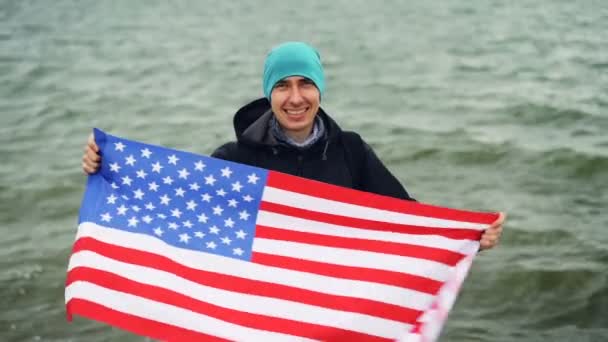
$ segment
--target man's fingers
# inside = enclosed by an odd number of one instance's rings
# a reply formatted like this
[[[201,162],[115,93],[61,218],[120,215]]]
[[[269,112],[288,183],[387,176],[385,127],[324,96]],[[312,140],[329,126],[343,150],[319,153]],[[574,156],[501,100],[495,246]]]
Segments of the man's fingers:
[[[99,162],[101,158],[95,151],[91,149],[87,149],[86,154],[86,155],[88,158],[90,160],[94,162]]]
[[[499,212],[499,216],[491,225],[491,227],[495,227],[500,226],[503,224],[506,219],[506,213],[502,212]]]
[[[87,142],[87,146],[88,146],[95,152],[99,152],[99,149],[95,142],[93,133],[91,133],[88,138]]]

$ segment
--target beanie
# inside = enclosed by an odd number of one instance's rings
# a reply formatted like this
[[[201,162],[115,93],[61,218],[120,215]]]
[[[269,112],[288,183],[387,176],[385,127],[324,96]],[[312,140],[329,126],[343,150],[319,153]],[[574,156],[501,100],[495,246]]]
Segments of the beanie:
[[[315,85],[322,96],[325,89],[324,73],[319,54],[314,48],[307,44],[302,42],[287,42],[277,46],[270,51],[266,58],[264,67],[263,84],[263,89],[265,97],[270,100],[272,90],[278,81],[290,76],[301,76],[310,79]]]

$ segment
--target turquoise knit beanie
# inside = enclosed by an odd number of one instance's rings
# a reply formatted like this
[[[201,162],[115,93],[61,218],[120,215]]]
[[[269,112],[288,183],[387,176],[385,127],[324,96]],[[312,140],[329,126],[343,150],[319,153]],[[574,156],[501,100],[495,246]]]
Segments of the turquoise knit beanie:
[[[319,54],[314,48],[307,44],[302,42],[287,42],[277,46],[270,51],[266,58],[264,69],[263,82],[263,89],[265,97],[270,100],[272,90],[278,81],[290,76],[300,76],[305,77],[313,81],[322,96],[325,89],[324,73]]]

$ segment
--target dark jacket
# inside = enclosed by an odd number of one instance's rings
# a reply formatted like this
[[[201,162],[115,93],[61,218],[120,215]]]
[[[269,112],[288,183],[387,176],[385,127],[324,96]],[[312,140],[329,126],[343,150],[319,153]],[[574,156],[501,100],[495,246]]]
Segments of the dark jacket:
[[[311,146],[304,149],[278,142],[270,132],[268,124],[273,115],[267,98],[261,98],[242,107],[235,115],[233,120],[237,141],[223,144],[211,156],[218,158],[272,170],[345,187],[403,199],[412,199],[404,188],[378,158],[369,145],[364,142],[357,133],[343,131],[321,108],[318,113],[325,126],[325,135]]]

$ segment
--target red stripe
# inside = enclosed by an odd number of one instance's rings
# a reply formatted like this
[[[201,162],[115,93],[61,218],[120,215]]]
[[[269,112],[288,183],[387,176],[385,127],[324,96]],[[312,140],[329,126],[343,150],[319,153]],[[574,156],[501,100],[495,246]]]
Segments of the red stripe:
[[[323,339],[327,336],[338,336],[340,341],[366,340],[373,341],[385,341],[389,339],[380,338],[370,335],[337,328],[251,313],[226,308],[191,298],[185,295],[167,289],[138,282],[107,272],[85,267],[78,267],[68,272],[68,284],[78,281],[83,281],[99,285],[99,286],[148,299],[157,302],[163,303],[182,308],[227,322],[250,328],[281,333],[314,339]],[[137,309],[146,310],[145,306]]]
[[[442,228],[433,228],[392,223],[388,223],[370,220],[349,217],[319,212],[287,206],[275,203],[262,201],[259,209],[280,214],[337,225],[370,230],[408,234],[425,235],[438,235],[453,239],[479,240],[483,232],[478,230],[466,229]]]
[[[386,319],[412,324],[420,314],[420,311],[367,299],[327,294],[274,283],[247,279],[229,275],[189,268],[160,255],[108,244],[91,238],[81,238],[74,244],[74,253],[79,251],[88,250],[118,261],[144,266],[172,273],[180,277],[202,285],[213,287],[235,292],[300,302],[301,303],[343,311],[361,313],[375,316]]]
[[[407,201],[394,198],[346,188],[313,180],[301,178],[294,176],[274,171],[269,171],[266,185],[290,191],[331,200],[369,207],[421,216],[452,220],[470,222],[490,224],[498,218],[498,213],[483,213],[452,209],[439,207],[412,201]]]
[[[329,247],[340,248],[403,256],[434,261],[451,266],[455,266],[465,255],[444,249],[401,243],[364,239],[341,237],[274,228],[258,225],[256,228],[256,238],[262,238],[324,246]]]
[[[261,264],[269,266],[294,270],[339,278],[386,284],[398,287],[435,295],[443,284],[442,282],[419,276],[396,272],[367,268],[336,265],[300,259],[257,252],[253,252],[252,261]]]
[[[66,308],[68,315],[76,314],[114,326],[131,332],[140,335],[149,337],[157,340],[170,341],[214,341],[223,342],[228,340],[178,327],[171,325],[162,323],[114,310],[102,305],[86,300],[77,298],[73,298],[66,304]]]

